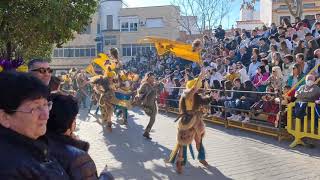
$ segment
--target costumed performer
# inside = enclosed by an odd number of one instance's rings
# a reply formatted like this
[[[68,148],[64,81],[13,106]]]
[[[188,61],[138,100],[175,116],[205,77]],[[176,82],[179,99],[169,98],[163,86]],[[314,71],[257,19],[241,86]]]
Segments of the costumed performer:
[[[118,119],[122,119],[122,124],[123,124],[127,125],[128,121],[128,108],[130,108],[130,103],[127,102],[130,102],[132,94],[131,87],[131,83],[128,78],[127,73],[124,71],[122,71],[119,79],[119,83],[120,87],[117,89],[115,93],[115,97],[119,100],[120,103],[116,105],[115,106],[115,113]],[[121,103],[122,102],[124,103]]]
[[[194,154],[192,146],[192,141],[195,140],[197,151],[198,149],[198,159],[204,166],[208,166],[205,155],[205,150],[203,144],[203,139],[205,132],[205,125],[202,119],[202,110],[203,105],[207,105],[211,102],[212,98],[211,96],[205,96],[201,95],[202,81],[205,75],[204,69],[202,70],[198,78],[191,80],[186,83],[186,89],[183,93],[179,101],[179,110],[180,114],[176,121],[179,121],[178,126],[177,143],[175,148],[172,152],[168,161],[172,163],[176,163],[177,172],[182,174],[183,167],[187,161],[187,149],[189,148],[191,154],[194,159]]]
[[[115,98],[114,90],[115,90],[113,83],[113,79],[116,75],[116,73],[112,71],[106,73],[107,77],[100,76],[99,78],[94,79],[92,83],[94,86],[93,88],[96,93],[101,95],[100,96],[98,103],[99,107],[101,111],[102,118],[102,122],[107,125],[107,130],[112,133],[112,117],[114,109]]]
[[[150,118],[149,122],[144,132],[143,136],[148,139],[151,140],[150,133],[155,121],[157,112],[157,104],[156,100],[157,98],[157,94],[160,88],[161,84],[155,81],[155,74],[152,72],[147,72],[141,82],[141,84],[137,91],[137,94],[134,101],[134,104],[142,106],[142,107],[145,112]]]

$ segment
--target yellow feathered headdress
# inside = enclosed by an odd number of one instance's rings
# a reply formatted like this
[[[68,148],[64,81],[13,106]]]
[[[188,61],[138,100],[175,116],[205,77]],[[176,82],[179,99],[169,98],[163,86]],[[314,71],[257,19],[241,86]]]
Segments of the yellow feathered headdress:
[[[186,86],[187,89],[192,89],[196,87],[199,88],[201,88],[202,84],[202,81],[197,78],[195,78],[195,79],[187,81]]]

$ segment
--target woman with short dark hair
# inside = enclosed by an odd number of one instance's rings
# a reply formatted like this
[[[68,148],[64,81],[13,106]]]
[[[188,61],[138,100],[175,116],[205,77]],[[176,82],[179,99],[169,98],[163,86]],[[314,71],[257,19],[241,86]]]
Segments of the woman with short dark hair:
[[[82,179],[98,179],[96,167],[94,162],[91,158],[88,153],[89,143],[77,139],[73,133],[75,131],[76,123],[76,117],[78,113],[79,109],[77,101],[73,96],[69,96],[60,94],[52,94],[49,98],[53,103],[48,122],[47,126],[48,130],[47,135],[49,138],[49,146],[52,153],[63,167],[66,171],[70,178],[75,180]],[[112,179],[111,175],[105,172],[103,172],[102,176],[108,179]]]
[[[1,91],[0,96],[0,159],[0,179],[50,179],[54,180],[59,179],[70,179],[62,167],[52,155],[48,149],[47,141],[45,137],[41,137],[46,133],[46,127],[52,103],[47,101],[47,99],[49,92],[47,86],[37,78],[29,74],[12,72],[4,72],[0,74],[0,87]]]

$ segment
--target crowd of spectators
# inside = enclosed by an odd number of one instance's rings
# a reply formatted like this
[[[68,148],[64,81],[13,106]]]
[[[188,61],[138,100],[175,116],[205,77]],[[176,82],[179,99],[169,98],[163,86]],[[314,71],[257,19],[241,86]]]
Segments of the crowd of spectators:
[[[233,30],[233,36],[229,37],[225,36],[225,32],[220,26],[216,31],[215,36],[204,35],[202,40],[203,44],[202,56],[204,67],[208,72],[203,84],[206,88],[220,90],[235,90],[265,92],[272,93],[263,95],[248,93],[240,93],[232,92],[224,93],[220,91],[216,91],[215,100],[212,105],[249,110],[256,108],[277,114],[279,110],[279,98],[283,99],[282,103],[288,103],[296,100],[295,91],[305,84],[306,80],[299,83],[315,66],[316,68],[310,73],[315,79],[311,84],[315,84],[319,76],[320,52],[320,14],[316,14],[314,23],[310,24],[308,20],[295,19],[295,23],[290,23],[287,18],[282,20],[281,25],[277,26],[274,23],[269,27],[256,28],[250,31],[244,29],[238,30]],[[158,75],[159,79],[164,80],[164,88],[159,98],[160,105],[178,107],[177,101],[182,91],[179,87],[184,87],[186,80],[192,79],[200,72],[200,68],[197,64],[179,59],[173,55],[169,55],[162,57],[157,56],[155,51],[146,56],[148,63],[139,62],[139,58],[134,58],[128,65],[128,67],[134,68],[141,73],[152,70]],[[250,120],[247,113],[242,113],[235,111],[229,111],[225,112],[221,109],[211,107],[211,114],[218,116],[223,116],[226,114],[230,119],[247,122]],[[269,122],[275,126],[278,126],[277,116],[270,114],[267,118]],[[318,100],[320,95],[316,93],[313,99]]]

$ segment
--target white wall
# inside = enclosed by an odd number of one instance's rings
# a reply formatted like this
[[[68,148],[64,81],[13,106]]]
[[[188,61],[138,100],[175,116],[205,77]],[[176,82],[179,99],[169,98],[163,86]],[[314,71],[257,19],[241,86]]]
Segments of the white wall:
[[[268,26],[270,26],[272,22],[272,0],[261,0],[260,3],[260,20],[265,24]]]
[[[112,15],[113,17],[113,29],[120,29],[119,24],[119,20],[118,18],[120,9],[122,8],[122,2],[120,1],[102,1],[100,5],[100,24],[101,30],[106,30],[107,28],[107,15]]]
[[[254,10],[252,9],[246,9],[244,8],[240,10],[240,21],[253,20],[253,14]]]
[[[256,28],[257,27],[261,28],[263,25],[262,23],[237,23],[236,27],[241,29],[252,30]]]

